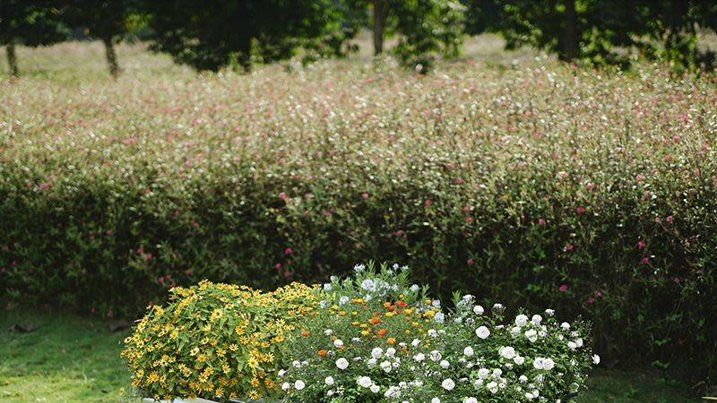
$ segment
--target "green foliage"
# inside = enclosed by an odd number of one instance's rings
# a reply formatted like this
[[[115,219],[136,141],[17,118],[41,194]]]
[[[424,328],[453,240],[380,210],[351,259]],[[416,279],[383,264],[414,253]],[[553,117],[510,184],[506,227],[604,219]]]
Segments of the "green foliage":
[[[65,39],[66,35],[59,23],[59,11],[56,7],[52,7],[54,3],[50,1],[36,0],[3,0],[0,4],[0,45],[14,43],[32,47],[51,44]]]
[[[714,56],[712,52],[699,50],[696,45],[698,29],[715,31],[716,26],[717,8],[712,1],[694,0],[687,1],[675,0],[652,1],[642,0],[555,0],[543,1],[519,0],[468,1],[468,26],[477,31],[487,25],[481,12],[486,9],[489,14],[495,13],[501,21],[491,27],[495,30],[501,31],[507,41],[508,48],[524,45],[530,45],[555,53],[563,60],[583,60],[595,65],[618,65],[625,67],[629,64],[632,51],[636,49],[645,57],[670,63],[676,72],[708,70],[714,66]]]
[[[51,44],[65,39],[66,33],[60,24],[59,11],[52,1],[36,0],[3,0],[0,4],[0,45],[7,45],[7,54],[8,62],[12,75],[18,75],[17,61],[15,51],[15,45],[21,44],[32,47]]]
[[[335,7],[333,0],[310,1],[264,0],[249,1],[243,0],[199,2],[191,0],[146,1],[146,10],[151,16],[149,24],[154,33],[152,40],[154,50],[169,53],[178,62],[187,64],[199,70],[210,70],[215,71],[224,66],[238,64],[247,70],[254,61],[268,62],[290,58],[301,48],[317,56],[341,54],[344,50],[344,41],[353,36],[353,31],[342,26],[342,10]]]
[[[205,76],[148,74],[133,81],[84,81],[63,85],[44,79],[0,83],[0,216],[4,218],[0,241],[0,297],[4,304],[53,304],[101,314],[133,314],[150,302],[162,302],[171,286],[193,284],[204,278],[271,289],[289,280],[318,281],[345,270],[367,257],[409,264],[418,282],[430,284],[443,298],[457,288],[510,306],[557,307],[568,319],[580,315],[594,322],[596,350],[608,361],[661,361],[675,368],[686,362],[695,376],[714,376],[716,322],[714,318],[717,248],[717,125],[715,88],[710,77],[675,80],[661,67],[638,65],[630,74],[584,70],[533,58],[499,70],[475,62],[437,65],[438,74],[420,76],[382,66],[380,71],[346,62],[324,62],[290,75],[278,67],[262,68],[250,76],[227,74]]]
[[[428,288],[410,284],[407,267],[381,265],[380,271],[371,264],[355,266],[356,275],[342,280],[336,278],[324,285],[320,307],[315,315],[302,322],[302,335],[286,346],[287,363],[280,382],[290,402],[385,402],[390,401],[423,402],[437,401],[456,402],[476,401],[485,402],[528,401],[540,396],[552,401],[573,396],[583,389],[587,373],[599,357],[591,356],[586,323],[559,324],[552,309],[530,318],[521,312],[514,318],[505,314],[505,307],[498,303],[486,309],[476,303],[473,295],[456,296],[453,311],[442,308],[440,300],[425,298]]]
[[[389,2],[390,9],[395,19],[395,29],[400,35],[394,51],[404,65],[414,66],[421,64],[423,68],[428,68],[433,59],[438,55],[450,58],[458,56],[462,44],[464,9],[456,0],[415,0],[411,1],[399,1]]]
[[[132,385],[141,392],[141,397],[152,397],[156,400],[178,397],[234,399],[247,397],[256,400],[275,390],[276,367],[282,364],[280,346],[289,342],[292,332],[303,316],[311,313],[316,304],[316,290],[299,284],[287,286],[270,293],[264,293],[247,288],[204,281],[188,289],[174,288],[168,307],[154,306],[137,325],[131,336],[125,340],[126,346],[121,355],[127,360],[133,376]]]

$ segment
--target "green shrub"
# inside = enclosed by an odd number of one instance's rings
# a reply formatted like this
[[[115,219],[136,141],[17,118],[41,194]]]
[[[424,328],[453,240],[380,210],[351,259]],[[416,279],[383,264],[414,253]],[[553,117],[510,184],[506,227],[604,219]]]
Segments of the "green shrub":
[[[134,81],[67,86],[45,81],[22,80],[12,84],[1,83],[0,148],[0,298],[5,303],[54,304],[107,315],[136,314],[151,301],[161,304],[172,285],[189,285],[204,279],[270,289],[290,281],[319,282],[369,257],[409,264],[416,279],[444,297],[457,289],[510,306],[557,307],[568,319],[581,315],[595,324],[595,348],[609,364],[645,361],[662,367],[683,365],[703,380],[717,369],[716,269],[717,255],[717,98],[712,77],[676,82],[662,69],[639,66],[630,74],[576,70],[540,59],[499,69],[468,63],[437,66],[433,75],[421,76],[379,65],[379,70],[342,63],[320,63],[292,75],[271,67],[246,76],[227,74],[196,78],[143,76]]]
[[[188,289],[175,287],[169,305],[165,308],[155,305],[136,326],[131,336],[126,339],[122,355],[128,362],[132,375],[132,384],[143,397],[151,397],[157,400],[178,397],[235,399],[248,397],[258,399],[277,389],[276,372],[282,364],[280,346],[289,342],[297,323],[315,308],[317,299],[316,290],[299,284],[283,287],[272,293],[263,293],[247,288],[204,281]]]
[[[414,402],[512,402],[569,400],[583,389],[588,370],[600,361],[599,356],[591,356],[587,331],[589,323],[558,323],[551,308],[530,318],[522,312],[513,318],[505,314],[505,307],[498,303],[487,309],[476,303],[473,295],[456,295],[452,312],[442,308],[440,299],[425,299],[427,287],[410,286],[406,268],[382,266],[379,272],[370,264],[356,266],[356,276],[325,284],[320,308],[301,325],[307,329],[291,343],[283,345],[288,350],[285,357],[292,362],[280,374],[280,382],[289,402],[380,402],[391,401]]]

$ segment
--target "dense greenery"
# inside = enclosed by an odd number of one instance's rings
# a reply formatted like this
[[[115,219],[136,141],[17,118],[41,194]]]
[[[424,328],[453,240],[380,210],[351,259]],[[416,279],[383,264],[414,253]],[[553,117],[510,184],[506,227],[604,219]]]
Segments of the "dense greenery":
[[[428,288],[411,283],[409,268],[382,264],[380,269],[371,263],[355,265],[353,276],[342,279],[335,276],[322,286],[309,287],[296,283],[271,293],[261,293],[242,287],[204,282],[188,289],[174,288],[172,301],[165,307],[154,306],[137,325],[122,354],[128,361],[133,377],[132,383],[139,395],[168,400],[175,398],[200,397],[216,400],[272,397],[291,402],[478,402],[528,401],[542,397],[551,401],[570,398],[584,391],[588,373],[601,359],[591,354],[589,324],[580,321],[572,323],[557,321],[554,310],[547,309],[529,317],[522,311],[514,317],[505,313],[505,307],[499,303],[485,307],[475,304],[475,296],[456,294],[453,310],[446,310],[438,299],[428,298]]]
[[[558,55],[560,59],[570,61],[581,59],[595,65],[614,64],[626,67],[634,55],[669,62],[677,73],[687,70],[709,70],[714,68],[714,51],[697,48],[698,33],[717,29],[717,3],[710,0],[551,0],[543,1],[521,0],[465,0],[468,7],[468,32],[478,33],[486,30],[501,32],[506,39],[509,48],[525,45],[545,49]]]
[[[12,73],[17,75],[14,43],[22,43],[35,46],[67,38],[69,30],[84,30],[86,37],[100,39],[104,44],[111,75],[116,76],[121,72],[113,45],[131,33],[151,42],[153,50],[169,53],[175,61],[190,65],[199,70],[215,71],[227,67],[240,67],[247,71],[254,64],[299,57],[305,62],[331,56],[343,56],[356,48],[353,38],[362,27],[372,29],[375,55],[383,52],[385,38],[396,38],[392,52],[403,64],[425,72],[437,57],[454,57],[459,54],[464,36],[490,31],[502,33],[508,48],[528,45],[557,54],[560,59],[568,61],[582,60],[594,65],[618,65],[625,68],[637,57],[668,62],[676,74],[714,69],[714,50],[699,48],[697,40],[699,35],[717,29],[717,4],[710,0],[542,0],[328,0],[313,1],[261,0],[216,0],[201,2],[193,0],[36,0],[18,1],[10,0],[0,5],[0,44],[8,45],[8,58]]]
[[[423,77],[380,65],[369,68],[348,62],[320,63],[292,73],[273,66],[244,77],[228,74],[198,77],[180,72],[162,76],[153,71],[113,83],[98,80],[67,85],[43,78],[0,83],[0,215],[6,220],[0,238],[0,297],[7,303],[51,303],[104,314],[135,314],[151,301],[160,302],[173,284],[191,284],[205,278],[272,289],[290,279],[321,281],[367,257],[408,263],[419,281],[431,284],[444,297],[457,288],[514,306],[556,306],[568,316],[580,314],[595,321],[596,349],[608,363],[639,359],[665,366],[689,359],[694,374],[708,375],[715,367],[715,254],[717,250],[715,137],[717,126],[715,86],[709,77],[676,81],[663,68],[637,65],[633,74],[581,70],[540,59],[496,67],[473,61],[436,67],[436,74]]]
[[[16,45],[33,46],[48,45],[63,40],[66,36],[59,20],[59,10],[53,6],[53,2],[47,1],[3,0],[0,4],[0,45],[6,46],[6,53],[10,74],[17,77],[19,70],[16,52]]]
[[[111,332],[104,321],[79,317],[65,313],[41,313],[34,311],[19,310],[0,312],[0,385],[0,394],[4,403],[24,403],[31,401],[51,400],[66,402],[75,401],[105,403],[110,402],[125,402],[138,403],[138,399],[128,398],[130,394],[130,374],[119,354],[128,331]],[[607,401],[625,401],[638,399],[659,403],[669,403],[687,401],[689,387],[654,372],[626,372],[598,368],[590,374],[588,390],[577,399],[581,403],[601,403]],[[16,325],[37,329],[29,333],[11,331]]]

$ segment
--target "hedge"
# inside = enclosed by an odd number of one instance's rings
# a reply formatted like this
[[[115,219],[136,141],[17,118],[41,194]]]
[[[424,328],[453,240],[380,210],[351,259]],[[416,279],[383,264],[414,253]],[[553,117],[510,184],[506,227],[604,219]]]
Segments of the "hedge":
[[[206,279],[272,289],[291,281],[320,282],[368,259],[410,265],[416,281],[428,284],[443,297],[460,288],[483,299],[527,308],[553,306],[572,318],[580,315],[594,322],[595,348],[609,365],[645,361],[661,367],[685,367],[702,380],[714,376],[717,365],[717,272],[717,104],[713,82],[706,80],[673,82],[665,72],[648,68],[631,76],[605,72],[606,77],[554,65],[552,75],[533,65],[512,70],[487,69],[479,73],[469,64],[445,67],[430,77],[328,64],[294,75],[270,68],[248,77],[217,76],[185,81],[147,81],[138,89],[125,82],[88,89],[64,88],[56,98],[41,92],[42,107],[32,111],[28,93],[36,83],[22,81],[5,99],[26,101],[8,103],[0,154],[0,298],[7,304],[52,304],[104,315],[136,315],[145,305],[164,302],[169,288]]]

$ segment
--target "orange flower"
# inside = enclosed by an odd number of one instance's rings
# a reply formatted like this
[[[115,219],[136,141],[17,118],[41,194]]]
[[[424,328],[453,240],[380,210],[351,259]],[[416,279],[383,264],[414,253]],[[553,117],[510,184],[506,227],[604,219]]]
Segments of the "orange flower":
[[[392,337],[387,339],[387,344],[391,345],[395,345],[396,343],[396,339]]]
[[[400,300],[396,302],[396,306],[397,306],[402,309],[407,307],[408,305],[408,304]]]
[[[377,325],[381,323],[381,319],[377,317],[374,317],[370,319],[369,322],[371,325]]]
[[[305,337],[309,337],[310,336],[310,332],[306,330],[304,330],[301,332],[301,336]]]
[[[319,350],[318,353],[319,356],[322,357],[326,357],[327,353],[327,351],[325,350]]]
[[[382,338],[386,336],[388,332],[388,330],[386,329],[380,329],[379,331],[378,329],[377,335]]]

